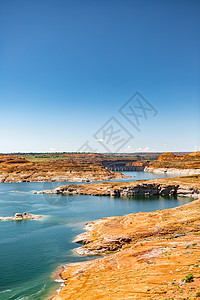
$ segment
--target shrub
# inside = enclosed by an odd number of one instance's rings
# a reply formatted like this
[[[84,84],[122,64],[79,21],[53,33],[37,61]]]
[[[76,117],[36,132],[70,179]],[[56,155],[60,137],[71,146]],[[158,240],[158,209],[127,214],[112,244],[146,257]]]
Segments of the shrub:
[[[196,297],[200,297],[200,292],[197,292],[195,296]]]
[[[190,273],[186,276],[185,281],[187,283],[189,283],[193,281],[194,277],[192,273]]]

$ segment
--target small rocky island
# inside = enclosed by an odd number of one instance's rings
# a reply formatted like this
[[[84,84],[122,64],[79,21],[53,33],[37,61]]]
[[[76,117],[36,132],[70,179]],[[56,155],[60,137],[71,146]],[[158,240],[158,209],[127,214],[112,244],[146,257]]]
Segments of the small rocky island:
[[[38,220],[43,217],[41,215],[37,215],[26,213],[24,212],[23,214],[19,213],[17,213],[13,216],[9,217],[0,217],[0,220],[3,221],[9,221],[7,220],[15,221],[13,220],[17,221],[26,220],[32,219],[30,220]]]

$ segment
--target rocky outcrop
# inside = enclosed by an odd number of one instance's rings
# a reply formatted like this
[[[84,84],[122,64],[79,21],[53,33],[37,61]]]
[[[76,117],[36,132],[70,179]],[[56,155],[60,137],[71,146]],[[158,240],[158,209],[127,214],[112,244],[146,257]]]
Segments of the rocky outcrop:
[[[182,177],[162,179],[151,180],[147,180],[131,182],[106,182],[95,184],[88,184],[74,185],[62,186],[52,190],[44,190],[36,193],[51,194],[76,195],[85,194],[85,195],[104,196],[119,196],[121,197],[139,195],[182,195],[186,196],[197,197],[200,193],[200,176],[197,175],[196,177]],[[192,183],[191,181],[195,181]]]
[[[194,203],[190,203],[184,206],[184,210],[182,207],[167,210],[163,210],[151,213],[140,213],[132,214],[120,217],[109,217],[88,223],[85,228],[86,232],[79,235],[75,238],[74,242],[83,244],[85,245],[75,250],[80,255],[96,255],[116,250],[121,248],[128,243],[134,243],[142,238],[146,238],[171,234],[177,233],[177,226],[186,225],[187,222],[193,222],[200,218],[200,213],[196,211],[200,205],[200,200],[198,200]],[[188,206],[190,209],[186,219],[186,211]],[[195,213],[191,208],[195,206]],[[198,229],[199,231],[200,229],[199,224]],[[147,226],[147,224],[152,224]],[[195,225],[193,229],[194,231]]]
[[[174,153],[168,152],[166,152],[162,154],[158,157],[158,161],[168,161],[173,160],[177,157],[176,156]]]
[[[176,208],[144,213],[144,212],[132,214],[124,216],[104,218],[87,224],[86,227],[87,232],[78,236],[74,241],[83,243],[84,245],[76,249],[77,253],[83,255],[100,255],[104,254],[104,257],[90,261],[75,263],[64,266],[61,275],[63,282],[62,288],[58,295],[56,295],[52,300],[77,299],[135,299],[139,300],[160,299],[196,299],[199,294],[200,278],[199,272],[200,268],[200,200],[197,200]]]
[[[16,213],[14,216],[10,217],[0,217],[1,222],[2,221],[6,221],[10,220],[12,221],[16,220],[14,221],[30,220],[38,220],[43,217],[41,215],[37,215],[26,213],[20,214],[22,213]]]

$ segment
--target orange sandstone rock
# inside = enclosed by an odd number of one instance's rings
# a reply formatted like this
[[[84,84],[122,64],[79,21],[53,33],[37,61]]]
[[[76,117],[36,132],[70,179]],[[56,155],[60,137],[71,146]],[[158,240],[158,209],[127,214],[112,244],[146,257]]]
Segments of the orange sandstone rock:
[[[151,299],[173,299],[177,300],[188,299],[199,299],[195,296],[200,292],[200,199],[180,207],[148,213],[142,213],[132,214],[121,217],[114,217],[106,218],[87,224],[88,230],[86,238],[87,244],[82,247],[92,252],[105,248],[107,256],[90,261],[71,264],[64,266],[61,275],[62,279],[66,280],[65,284],[60,293],[53,298],[53,300],[74,299]],[[189,273],[193,278],[190,283],[185,280]]]
[[[125,178],[125,175],[108,170],[104,167],[98,163],[90,162],[83,162],[80,160],[59,160],[51,161],[35,162],[31,162],[23,158],[18,157],[9,155],[0,157],[0,182],[17,182],[24,181],[22,182],[35,181],[84,181],[107,180],[119,178]]]

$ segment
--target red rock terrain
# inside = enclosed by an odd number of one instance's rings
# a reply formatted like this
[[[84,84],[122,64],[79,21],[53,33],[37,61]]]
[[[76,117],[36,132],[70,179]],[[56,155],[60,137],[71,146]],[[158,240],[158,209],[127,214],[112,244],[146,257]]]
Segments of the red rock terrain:
[[[198,152],[196,152],[185,155],[175,155],[174,153],[168,152],[164,153],[160,155],[157,161],[153,161],[153,162],[149,164],[149,167],[156,168],[169,168],[188,169],[200,169],[200,151]]]
[[[169,178],[149,180],[144,180],[125,182],[105,182],[89,184],[73,185],[64,185],[52,190],[44,190],[37,193],[52,194],[75,195],[85,194],[83,195],[106,196],[121,196],[148,195],[184,195],[188,196],[197,197],[200,193],[200,175],[195,175],[193,176],[173,177]]]
[[[71,264],[64,266],[61,275],[62,279],[66,280],[65,284],[60,293],[53,298],[53,300],[80,299],[141,299],[184,300],[199,299],[200,291],[200,199],[180,207],[148,213],[140,213],[132,214],[120,217],[114,217],[104,218],[90,223],[86,225],[87,232],[77,237],[77,241],[81,241],[86,244],[77,250],[83,254],[106,254],[106,256],[95,260]]]
[[[22,182],[35,181],[86,181],[103,180],[107,180],[119,178],[124,178],[125,176],[120,173],[116,173],[105,168],[99,163],[93,162],[87,162],[79,160],[72,160],[74,159],[67,160],[61,159],[57,160],[45,161],[30,161],[22,157],[13,156],[9,155],[8,156],[4,155],[5,156],[0,156],[0,182],[17,182],[24,181]]]

